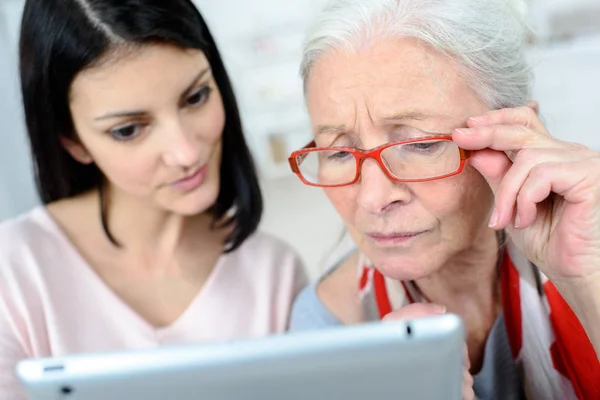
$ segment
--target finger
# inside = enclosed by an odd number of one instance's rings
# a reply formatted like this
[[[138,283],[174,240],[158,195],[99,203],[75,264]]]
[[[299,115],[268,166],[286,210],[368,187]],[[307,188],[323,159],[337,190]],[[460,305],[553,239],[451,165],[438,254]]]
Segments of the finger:
[[[514,229],[523,229],[533,224],[537,218],[537,204],[550,196],[552,186],[550,182],[546,180],[537,179],[533,176],[532,179],[527,180],[517,198],[517,209],[514,224]]]
[[[440,315],[446,313],[446,307],[437,304],[429,303],[414,303],[404,307],[385,316],[382,320],[386,321],[404,319],[414,318],[426,316]]]
[[[540,120],[537,113],[536,108],[537,106],[524,106],[524,107],[500,109],[491,111],[485,114],[473,117],[468,120],[468,126],[473,127],[481,125],[517,125],[525,127],[535,131],[538,131],[546,136],[550,136],[548,132]]]
[[[463,371],[462,394],[462,398],[465,400],[474,400],[475,398],[475,394],[473,389],[474,381],[473,377],[472,376],[467,369]]]
[[[512,165],[512,163],[505,153],[487,149],[473,152],[469,160],[469,164],[476,169],[477,169],[487,182],[495,194],[504,177]]]
[[[468,347],[465,342],[463,352],[463,363],[468,372],[469,371],[471,366],[468,350]]]
[[[531,100],[527,102],[527,107],[531,108],[536,114],[539,118],[539,104],[537,101]]]
[[[586,177],[589,177],[589,165],[585,162],[573,162],[569,163],[561,162],[539,164],[531,170],[518,195],[517,202],[517,215],[515,219],[515,228],[519,229],[523,229],[534,223],[537,217],[539,204],[548,199],[552,192],[564,196],[565,200],[575,203],[589,199],[586,187],[593,187],[593,185],[586,185]],[[587,180],[596,180],[596,178],[589,179]]]
[[[561,150],[548,150],[526,149],[518,153],[514,163],[506,173],[503,178],[495,193],[494,220],[490,219],[490,223],[497,229],[503,229],[513,222],[518,204],[518,202],[524,200],[518,198],[524,184],[530,175],[530,172],[537,166],[544,163],[567,159],[570,155]],[[530,203],[524,204],[527,209],[527,213],[528,217],[532,217]],[[515,218],[515,225],[519,225]],[[535,204],[533,208],[535,212]]]
[[[517,152],[524,148],[557,148],[564,145],[563,143],[529,128],[519,125],[480,125],[470,128],[464,128],[456,129],[452,135],[455,142],[462,148],[468,150],[478,150],[489,148],[499,151],[505,151],[512,159],[511,152]]]
[[[463,387],[462,391],[463,395],[463,399],[475,399],[473,388],[474,381],[470,371],[471,364],[470,361],[467,344],[465,342],[463,349],[463,367],[464,365],[463,374]]]

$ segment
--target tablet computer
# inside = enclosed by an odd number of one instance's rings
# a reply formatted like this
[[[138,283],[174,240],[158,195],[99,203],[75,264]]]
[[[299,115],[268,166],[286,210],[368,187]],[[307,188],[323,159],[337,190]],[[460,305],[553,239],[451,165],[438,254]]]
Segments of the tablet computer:
[[[48,359],[31,359],[20,362],[17,367],[17,374],[32,400],[230,400],[314,400],[364,399],[389,400],[408,399],[431,400],[461,400],[464,335],[464,328],[458,316],[448,314],[439,316],[341,327],[287,334],[258,339],[237,340],[228,342],[164,347],[150,350],[78,355]]]

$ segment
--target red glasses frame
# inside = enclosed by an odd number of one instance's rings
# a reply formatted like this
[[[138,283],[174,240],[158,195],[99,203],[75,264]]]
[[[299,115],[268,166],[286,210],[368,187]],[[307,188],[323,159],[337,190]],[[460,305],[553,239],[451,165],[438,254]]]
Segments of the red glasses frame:
[[[316,147],[315,141],[311,142],[303,148],[292,153],[288,159],[291,169],[300,179],[305,185],[320,187],[341,187],[351,185],[357,182],[360,176],[363,163],[365,159],[371,158],[376,160],[383,172],[392,180],[398,182],[423,182],[437,180],[446,178],[460,174],[463,170],[466,162],[471,155],[471,151],[463,149],[459,147],[460,159],[460,164],[456,171],[444,175],[431,178],[419,179],[402,179],[394,177],[385,165],[381,157],[381,153],[388,148],[399,145],[421,142],[436,141],[444,140],[447,141],[452,141],[452,135],[436,135],[419,138],[404,140],[385,144],[369,150],[364,150],[356,148],[344,147]],[[299,165],[297,160],[301,155],[320,151],[344,151],[352,154],[356,161],[356,174],[353,180],[349,183],[330,185],[326,185],[310,182],[305,179],[300,171]]]

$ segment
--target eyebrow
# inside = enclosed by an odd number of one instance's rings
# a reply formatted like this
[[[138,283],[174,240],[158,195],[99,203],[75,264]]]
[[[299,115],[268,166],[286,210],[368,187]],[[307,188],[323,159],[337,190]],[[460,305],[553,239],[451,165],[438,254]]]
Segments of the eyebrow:
[[[347,128],[343,125],[319,125],[316,131],[316,135],[320,135],[333,134],[337,133],[346,132],[350,133]]]
[[[143,116],[147,112],[143,111],[136,110],[134,111],[112,112],[99,117],[95,118],[96,121],[116,118],[133,117],[138,117]],[[181,96],[182,98],[187,97],[202,78],[204,78],[211,70],[210,66],[200,72],[193,80],[183,92]]]
[[[435,118],[442,119],[450,119],[449,116],[438,114],[427,113],[416,111],[405,111],[390,115],[392,116],[382,118],[381,121],[388,123],[392,122],[417,121],[421,121]],[[320,135],[342,133],[342,132],[352,134],[354,130],[349,130],[343,125],[319,125],[316,130],[316,135]]]
[[[431,114],[417,111],[405,111],[407,112],[402,112],[394,114],[388,117],[382,118],[382,121],[387,122],[392,122],[413,121],[415,120],[420,121],[425,120],[433,118],[439,118],[444,116]]]

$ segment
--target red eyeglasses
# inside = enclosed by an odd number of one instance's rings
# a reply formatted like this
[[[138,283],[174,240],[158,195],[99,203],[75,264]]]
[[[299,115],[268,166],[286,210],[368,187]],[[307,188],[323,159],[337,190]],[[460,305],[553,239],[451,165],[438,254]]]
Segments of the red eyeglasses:
[[[361,167],[365,159],[371,158],[375,160],[390,179],[400,182],[422,182],[441,179],[453,176],[462,172],[466,161],[470,156],[470,151],[461,148],[453,142],[451,135],[437,135],[400,141],[386,144],[369,150],[341,147],[318,148],[314,141],[303,148],[291,154],[289,161],[291,169],[306,185],[322,187],[338,187],[354,184],[360,177]]]

